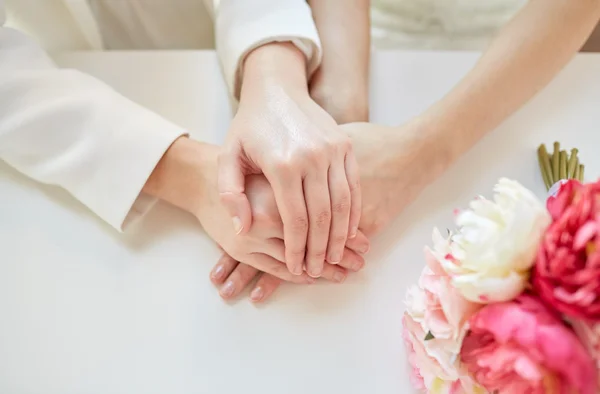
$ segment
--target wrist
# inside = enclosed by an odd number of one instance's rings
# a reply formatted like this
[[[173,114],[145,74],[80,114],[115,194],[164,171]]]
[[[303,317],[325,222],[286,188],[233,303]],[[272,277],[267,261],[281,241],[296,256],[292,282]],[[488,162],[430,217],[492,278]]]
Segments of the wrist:
[[[338,124],[342,124],[360,122],[368,122],[369,118],[369,91],[367,83],[360,83],[355,80],[343,82],[335,79],[331,79],[327,76],[319,73],[313,81],[310,92],[312,98],[335,119]]]
[[[389,144],[391,150],[395,152],[405,152],[409,157],[399,157],[396,153],[392,167],[400,174],[404,176],[414,176],[412,183],[426,185],[439,177],[446,169],[450,167],[457,157],[455,143],[450,137],[451,135],[442,120],[425,113],[412,119],[407,123],[396,128],[394,135]],[[406,168],[406,162],[414,163],[415,168]]]
[[[190,213],[197,215],[207,195],[209,179],[216,176],[217,147],[211,145],[194,141],[186,137],[181,137],[175,141],[165,153],[155,168],[145,185],[143,191],[148,194],[158,198]]]
[[[251,98],[255,97],[254,90],[259,89],[263,90],[268,87],[275,86],[291,92],[303,93],[308,95],[307,69],[307,60],[305,56],[295,45],[290,42],[273,42],[259,47],[250,52],[246,57],[243,66],[243,70],[240,96],[240,100],[244,100],[244,95]]]

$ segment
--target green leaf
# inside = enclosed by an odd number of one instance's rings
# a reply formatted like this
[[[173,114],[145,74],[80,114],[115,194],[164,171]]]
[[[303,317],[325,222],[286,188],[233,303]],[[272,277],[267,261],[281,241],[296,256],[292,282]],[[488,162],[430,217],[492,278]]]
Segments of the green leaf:
[[[436,338],[434,336],[431,332],[432,331],[428,331],[428,332],[425,337],[424,340],[424,341],[428,341]]]

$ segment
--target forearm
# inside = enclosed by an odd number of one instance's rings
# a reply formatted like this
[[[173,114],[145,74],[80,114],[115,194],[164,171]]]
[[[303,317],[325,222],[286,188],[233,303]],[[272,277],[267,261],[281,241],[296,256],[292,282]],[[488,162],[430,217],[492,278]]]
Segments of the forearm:
[[[144,186],[143,192],[169,203],[195,215],[199,212],[203,197],[206,193],[206,171],[216,171],[216,165],[218,150],[216,146],[194,141],[186,137],[181,137],[174,142],[161,159]]]
[[[345,86],[351,85],[358,86],[367,94],[368,86],[370,44],[370,0],[357,0],[349,2],[345,0],[309,0],[316,26],[320,37],[323,50],[323,57],[320,71],[326,73],[328,77],[343,79]]]
[[[320,67],[311,80],[311,94],[314,100],[331,114],[338,123],[345,123],[361,121],[367,121],[369,116],[369,74],[370,52],[370,0],[347,1],[339,0],[309,0],[319,34],[323,51],[323,58]]]
[[[423,114],[424,128],[431,146],[442,167],[447,166],[471,147],[483,136],[498,125],[523,105],[552,79],[578,51],[598,21],[600,14],[600,0],[532,0],[522,10],[504,29],[484,54],[471,72],[447,95]]]

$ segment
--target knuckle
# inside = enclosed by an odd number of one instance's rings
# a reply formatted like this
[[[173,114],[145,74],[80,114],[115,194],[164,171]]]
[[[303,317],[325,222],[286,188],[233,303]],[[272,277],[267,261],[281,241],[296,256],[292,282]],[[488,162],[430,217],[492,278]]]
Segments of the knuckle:
[[[321,249],[314,251],[310,251],[310,259],[315,262],[321,262],[325,259],[326,253],[326,249]]]
[[[297,216],[292,220],[291,227],[294,232],[299,233],[305,233],[308,229],[309,224],[308,221],[307,217],[303,215],[304,216]]]
[[[348,213],[350,208],[350,197],[345,195],[338,200],[333,203],[332,206],[332,212],[336,213],[337,214],[341,214]]]
[[[293,173],[298,172],[301,163],[301,159],[294,154],[284,155],[286,154],[281,154],[273,157],[271,159],[267,164],[267,167],[271,169],[274,174],[283,177],[291,176]]]
[[[331,149],[327,144],[322,145],[318,145],[306,150],[303,155],[306,161],[317,167],[323,165],[328,162],[330,157]]]
[[[329,226],[331,219],[331,212],[328,210],[324,211],[322,211],[315,216],[314,221],[316,227],[320,229],[322,229]]]

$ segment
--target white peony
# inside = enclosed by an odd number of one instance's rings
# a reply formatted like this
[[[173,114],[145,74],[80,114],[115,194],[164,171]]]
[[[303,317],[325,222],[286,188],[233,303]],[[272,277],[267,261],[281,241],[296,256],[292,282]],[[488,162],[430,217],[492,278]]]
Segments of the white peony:
[[[480,303],[486,303],[507,301],[516,297],[524,290],[529,278],[529,270],[533,266],[537,250],[543,234],[550,222],[550,217],[543,203],[530,191],[522,186],[518,182],[502,178],[494,188],[494,202],[481,197],[471,202],[470,209],[459,212],[456,217],[457,233],[449,235],[445,240],[436,228],[433,234],[434,254],[440,261],[444,269],[452,278],[452,283],[466,299]]]
[[[409,348],[409,362],[416,372],[413,381],[421,381],[429,393],[460,393],[464,394],[475,392],[465,388],[474,386],[467,373],[461,366],[459,356],[463,340],[467,332],[469,320],[482,306],[466,300],[451,284],[451,278],[447,275],[430,249],[426,248],[425,253],[427,265],[423,270],[417,286],[409,288],[406,299],[406,310],[403,321],[404,329],[404,338]]]

